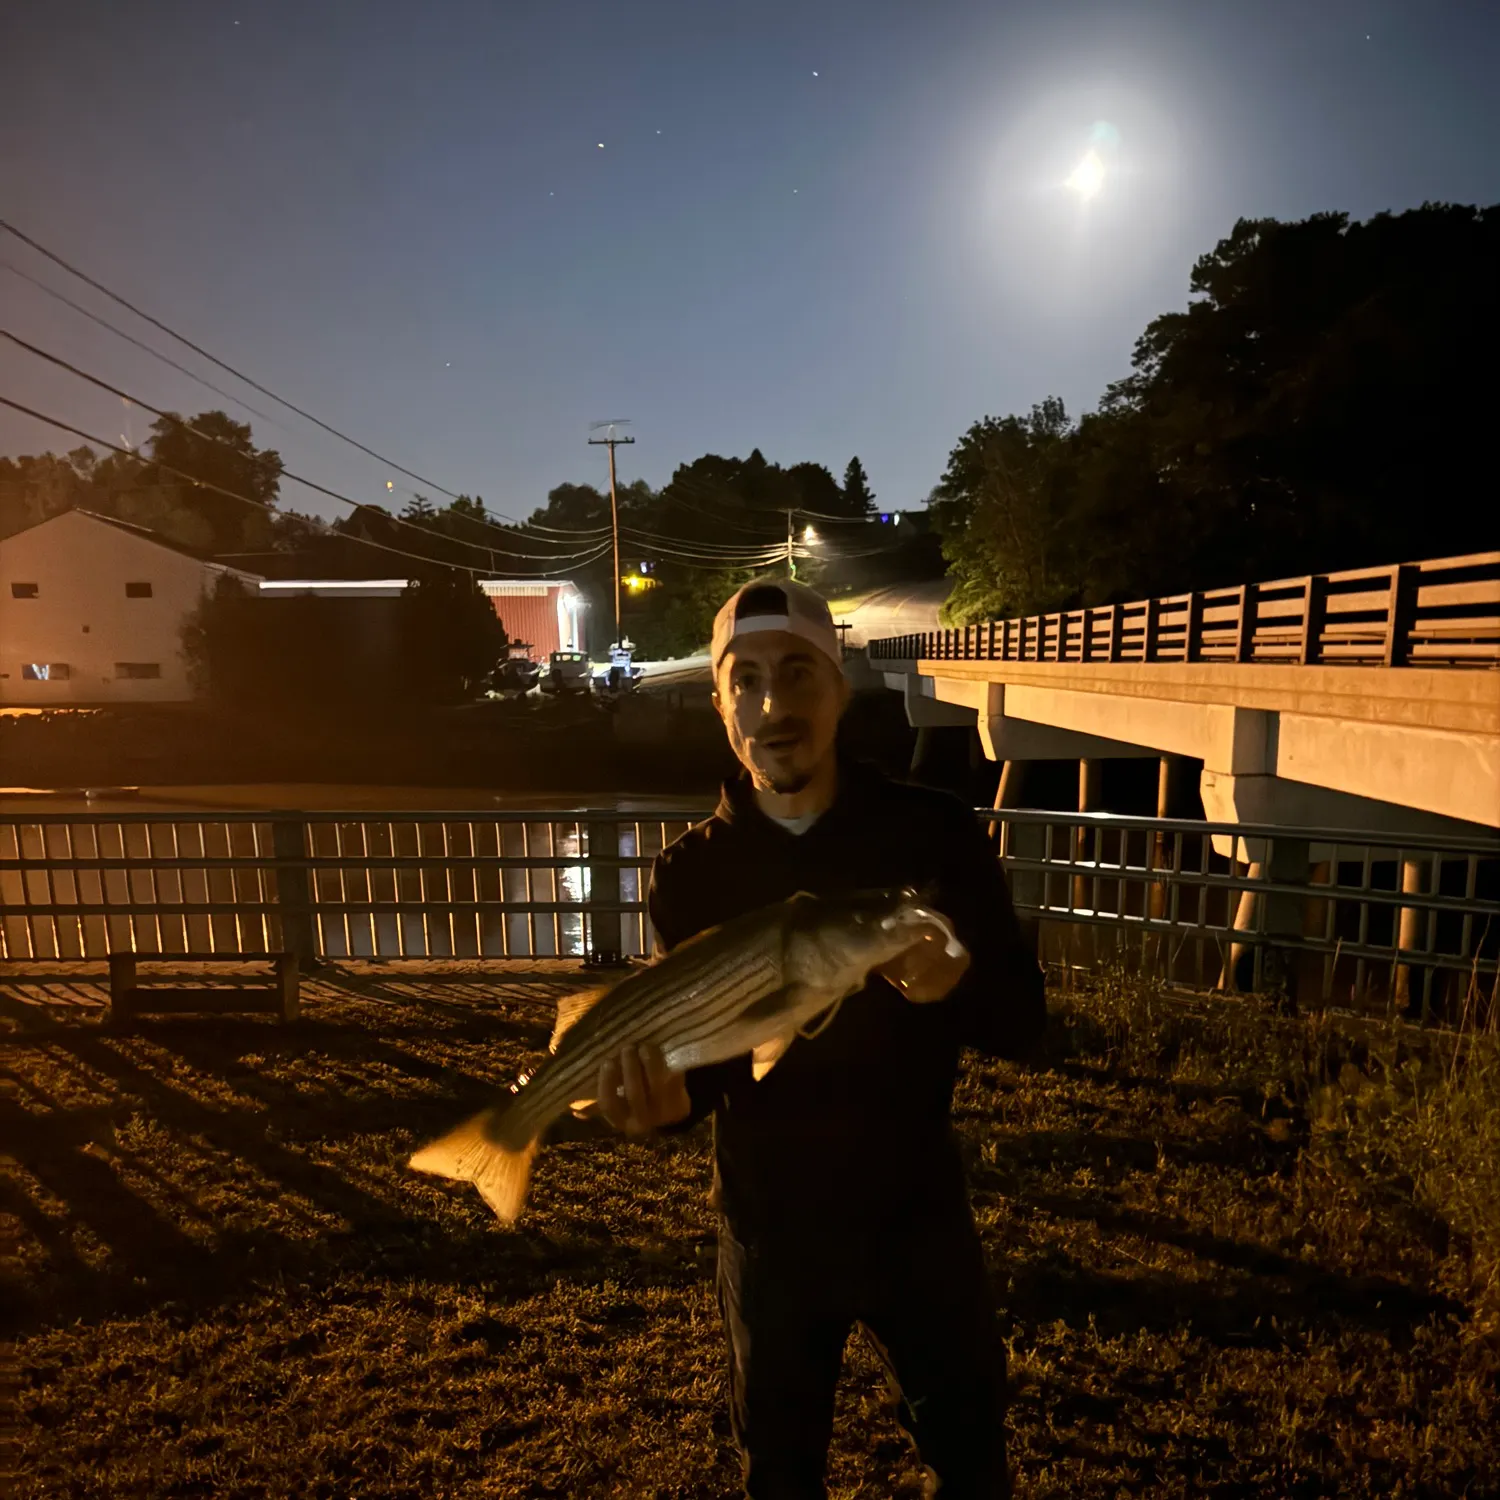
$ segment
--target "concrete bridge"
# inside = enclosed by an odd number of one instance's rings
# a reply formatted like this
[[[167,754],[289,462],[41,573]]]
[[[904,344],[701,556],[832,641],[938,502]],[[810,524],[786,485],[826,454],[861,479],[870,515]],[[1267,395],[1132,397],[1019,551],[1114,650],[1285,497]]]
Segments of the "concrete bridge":
[[[1204,811],[1210,822],[1355,829],[1376,833],[1491,839],[1500,822],[1500,552],[1274,582],[873,640],[868,663],[904,700],[913,727],[974,725],[989,758],[1004,764],[996,807],[1023,806],[1022,778],[1027,762],[1070,758],[1080,761],[1079,811],[1098,810],[1101,762],[1116,757],[1161,757],[1159,816],[1167,815],[1172,782],[1197,762]]]

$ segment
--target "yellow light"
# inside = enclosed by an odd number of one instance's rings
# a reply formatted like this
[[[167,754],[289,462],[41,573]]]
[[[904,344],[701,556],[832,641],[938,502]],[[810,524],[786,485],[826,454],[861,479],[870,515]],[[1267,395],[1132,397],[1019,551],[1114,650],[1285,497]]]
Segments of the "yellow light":
[[[803,539],[804,543],[815,543],[820,539],[813,526],[809,525],[804,528]]]
[[[1087,201],[1096,195],[1103,184],[1105,172],[1104,164],[1096,152],[1090,150],[1084,156],[1067,179],[1065,185],[1077,193],[1082,200]]]

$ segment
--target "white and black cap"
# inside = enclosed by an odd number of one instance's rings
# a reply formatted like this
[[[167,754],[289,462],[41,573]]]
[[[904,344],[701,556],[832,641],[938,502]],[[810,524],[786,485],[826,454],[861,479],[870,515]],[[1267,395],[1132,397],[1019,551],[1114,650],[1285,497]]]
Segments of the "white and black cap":
[[[838,666],[842,666],[839,638],[827,602],[811,589],[790,579],[746,584],[723,605],[715,618],[711,649],[713,669],[716,673],[736,637],[762,632],[783,631],[802,637]]]

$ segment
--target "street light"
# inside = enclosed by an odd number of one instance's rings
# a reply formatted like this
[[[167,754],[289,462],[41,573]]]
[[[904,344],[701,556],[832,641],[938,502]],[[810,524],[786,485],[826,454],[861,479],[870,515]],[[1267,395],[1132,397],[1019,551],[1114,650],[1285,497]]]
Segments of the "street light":
[[[806,543],[812,544],[819,542],[819,537],[813,526],[809,524],[805,527],[802,540]]]

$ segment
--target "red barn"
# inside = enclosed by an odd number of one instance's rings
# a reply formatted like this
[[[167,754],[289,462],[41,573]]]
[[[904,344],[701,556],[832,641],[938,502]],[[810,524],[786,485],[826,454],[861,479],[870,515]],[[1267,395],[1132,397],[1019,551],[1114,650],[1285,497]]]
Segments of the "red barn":
[[[582,651],[586,649],[583,615],[585,601],[572,581],[481,579],[480,586],[489,598],[510,639],[530,643],[532,660],[545,663],[553,651],[564,650]]]

